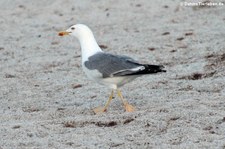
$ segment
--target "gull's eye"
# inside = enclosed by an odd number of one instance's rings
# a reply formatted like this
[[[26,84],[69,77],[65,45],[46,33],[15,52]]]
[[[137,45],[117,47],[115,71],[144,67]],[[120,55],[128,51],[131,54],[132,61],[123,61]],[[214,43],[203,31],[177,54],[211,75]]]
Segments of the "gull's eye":
[[[71,30],[75,30],[75,28],[73,27],[71,27]]]

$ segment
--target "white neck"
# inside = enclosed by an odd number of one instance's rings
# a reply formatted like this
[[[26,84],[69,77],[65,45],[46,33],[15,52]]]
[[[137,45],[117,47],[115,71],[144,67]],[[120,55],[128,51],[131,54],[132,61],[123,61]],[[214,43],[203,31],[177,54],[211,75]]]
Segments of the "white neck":
[[[87,60],[88,60],[88,57],[93,55],[94,54],[98,52],[102,52],[101,48],[98,45],[94,37],[92,32],[88,32],[90,33],[80,35],[78,39],[80,43],[82,52],[82,63]]]

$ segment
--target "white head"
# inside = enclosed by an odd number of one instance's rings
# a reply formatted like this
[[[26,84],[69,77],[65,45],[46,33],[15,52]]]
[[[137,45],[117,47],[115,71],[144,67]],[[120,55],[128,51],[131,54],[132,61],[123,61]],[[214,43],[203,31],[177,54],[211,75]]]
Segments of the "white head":
[[[59,33],[59,36],[71,35],[76,37],[76,38],[80,40],[80,39],[84,38],[88,38],[93,37],[93,34],[89,27],[85,26],[87,25],[81,24],[77,24],[75,25],[74,25],[70,27],[65,31]]]
[[[83,56],[86,55],[86,57],[97,52],[101,52],[102,51],[98,45],[90,28],[85,25],[81,24],[77,24],[70,27],[65,31],[59,32],[59,34],[57,35],[62,36],[69,35],[74,36],[79,40],[81,47]]]

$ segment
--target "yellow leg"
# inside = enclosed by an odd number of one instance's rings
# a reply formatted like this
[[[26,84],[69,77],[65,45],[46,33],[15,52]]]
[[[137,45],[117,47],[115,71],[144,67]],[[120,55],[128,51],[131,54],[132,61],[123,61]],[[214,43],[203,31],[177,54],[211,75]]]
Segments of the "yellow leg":
[[[124,99],[120,90],[118,89],[117,88],[117,93],[124,105],[124,109],[125,107],[126,112],[134,112],[135,110],[135,108],[131,105]]]
[[[104,107],[98,107],[92,110],[96,113],[94,114],[99,114],[105,112],[106,112],[107,109],[110,103],[113,98],[113,93],[114,95],[113,91],[112,89],[112,91],[107,102]]]

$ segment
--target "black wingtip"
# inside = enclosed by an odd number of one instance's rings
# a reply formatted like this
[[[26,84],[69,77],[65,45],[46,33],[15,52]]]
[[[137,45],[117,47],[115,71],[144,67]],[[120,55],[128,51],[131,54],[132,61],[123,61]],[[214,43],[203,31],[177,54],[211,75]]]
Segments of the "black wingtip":
[[[147,71],[147,73],[154,73],[165,72],[167,71],[163,68],[166,68],[162,65],[145,65],[145,67]]]
[[[166,68],[162,65],[160,65],[159,68],[159,72],[168,72],[163,68]]]
[[[141,75],[148,74],[153,74],[162,72],[166,72],[166,70],[165,70],[163,65],[154,65],[144,64],[143,67],[144,65],[145,69],[141,71],[139,71],[128,75],[140,75],[143,74]]]

